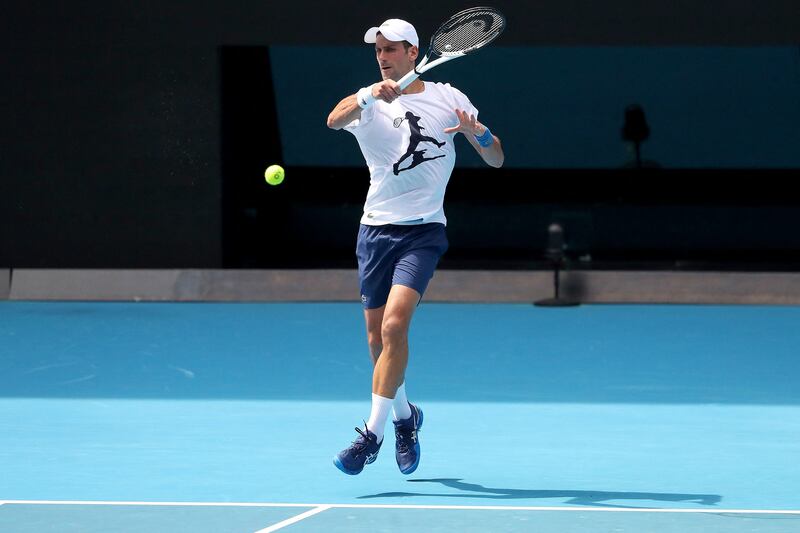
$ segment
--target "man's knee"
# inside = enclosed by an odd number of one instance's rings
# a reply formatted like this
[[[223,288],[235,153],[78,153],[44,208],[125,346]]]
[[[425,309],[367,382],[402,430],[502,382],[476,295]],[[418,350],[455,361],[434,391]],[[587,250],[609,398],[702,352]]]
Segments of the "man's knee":
[[[386,344],[393,344],[406,341],[408,332],[408,321],[396,316],[389,316],[384,318],[381,330],[381,334],[382,342]]]

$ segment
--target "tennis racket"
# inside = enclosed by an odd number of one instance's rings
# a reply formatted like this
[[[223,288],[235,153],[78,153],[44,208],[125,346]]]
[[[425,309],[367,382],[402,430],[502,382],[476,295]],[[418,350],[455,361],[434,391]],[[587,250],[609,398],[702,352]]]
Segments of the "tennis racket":
[[[506,25],[506,19],[499,11],[490,7],[475,7],[456,13],[441,25],[432,36],[429,48],[425,56],[418,66],[398,81],[401,90],[406,88],[423,73],[441,64],[476,51],[492,42],[502,33]],[[440,57],[429,63],[434,54]]]

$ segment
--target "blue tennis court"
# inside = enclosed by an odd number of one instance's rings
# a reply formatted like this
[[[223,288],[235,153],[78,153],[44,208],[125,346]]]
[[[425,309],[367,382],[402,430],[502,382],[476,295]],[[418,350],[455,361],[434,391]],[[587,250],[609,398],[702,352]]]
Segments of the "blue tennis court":
[[[359,303],[53,303],[0,301],[0,532],[194,532],[337,531],[738,532],[800,531],[800,400],[799,373],[800,308],[756,306],[585,306],[569,309],[544,309],[526,305],[422,304],[412,324],[408,395],[425,409],[421,467],[407,478],[396,470],[390,433],[377,461],[357,477],[343,476],[331,463],[333,455],[357,436],[352,428],[369,415],[371,368]]]

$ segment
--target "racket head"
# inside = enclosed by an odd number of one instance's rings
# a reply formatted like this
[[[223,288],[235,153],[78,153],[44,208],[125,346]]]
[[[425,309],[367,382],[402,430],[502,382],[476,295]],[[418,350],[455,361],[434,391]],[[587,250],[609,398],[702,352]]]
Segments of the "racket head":
[[[475,51],[491,43],[502,33],[506,26],[506,17],[496,9],[491,7],[475,7],[458,12],[442,24],[432,36],[429,51],[439,56],[446,57],[458,57]]]

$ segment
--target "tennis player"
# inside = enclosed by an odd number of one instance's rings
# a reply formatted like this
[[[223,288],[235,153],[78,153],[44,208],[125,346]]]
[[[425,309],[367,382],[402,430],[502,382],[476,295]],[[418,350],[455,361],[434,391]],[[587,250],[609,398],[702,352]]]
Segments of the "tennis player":
[[[405,385],[405,373],[409,357],[408,334],[412,316],[448,243],[445,232],[446,220],[443,209],[445,190],[455,163],[454,136],[462,133],[487,164],[493,167],[501,167],[505,158],[500,141],[485,125],[477,120],[478,111],[463,93],[448,84],[425,82],[418,78],[402,92],[397,82],[414,68],[419,54],[419,39],[414,26],[400,19],[390,19],[366,32],[364,42],[374,44],[382,81],[362,89],[338,103],[327,119],[328,128],[344,129],[355,135],[370,172],[370,183],[358,236],[356,250],[369,349],[374,365],[371,412],[363,430],[357,427],[358,438],[335,457],[334,463],[345,474],[356,475],[376,459],[383,441],[385,425],[391,410],[395,426],[397,463],[403,475],[413,473],[419,464],[420,448],[417,433],[423,422],[422,409],[408,401]]]

